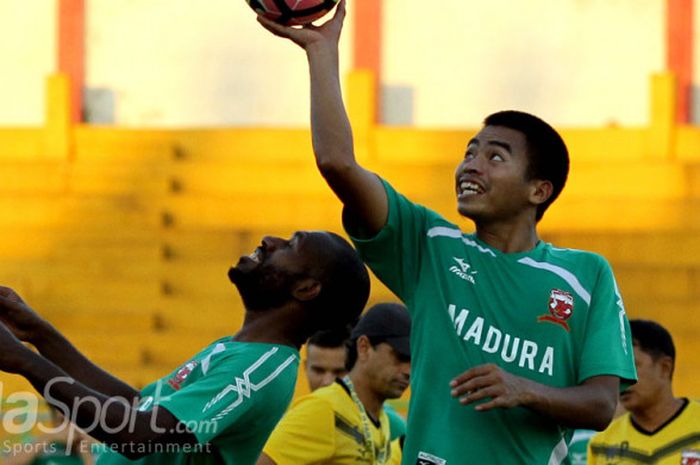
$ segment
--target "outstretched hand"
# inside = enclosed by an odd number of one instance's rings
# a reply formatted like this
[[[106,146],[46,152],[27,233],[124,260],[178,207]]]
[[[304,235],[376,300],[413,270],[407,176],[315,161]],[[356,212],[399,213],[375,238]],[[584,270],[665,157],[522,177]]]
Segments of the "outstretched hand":
[[[33,342],[40,327],[45,321],[29,307],[17,293],[11,288],[0,286],[0,321],[18,338],[23,341],[29,342]]]
[[[450,384],[452,396],[458,398],[462,405],[468,405],[480,400],[486,399],[490,400],[476,406],[475,409],[479,411],[485,411],[497,408],[508,408],[525,405],[529,398],[530,380],[511,374],[494,364],[485,364],[473,368],[456,377]]]
[[[327,42],[337,45],[341,32],[344,19],[346,15],[346,0],[340,0],[333,17],[321,26],[317,26],[310,24],[301,27],[285,26],[259,15],[257,19],[262,26],[273,34],[280,37],[288,39],[306,50],[312,45]]]

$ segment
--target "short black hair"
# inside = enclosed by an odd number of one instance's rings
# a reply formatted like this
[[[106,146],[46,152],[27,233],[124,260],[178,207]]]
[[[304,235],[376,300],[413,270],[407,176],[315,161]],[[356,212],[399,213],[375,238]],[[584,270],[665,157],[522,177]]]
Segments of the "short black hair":
[[[633,340],[642,351],[650,355],[652,359],[657,360],[664,356],[670,357],[675,366],[675,361],[676,351],[671,334],[665,328],[655,321],[639,319],[634,319],[629,321]]]
[[[347,350],[347,355],[346,360],[345,367],[348,372],[352,370],[356,362],[358,357],[357,348],[357,338],[348,340],[346,344]],[[385,342],[385,338],[379,337],[370,336],[366,336],[368,339],[371,346],[374,347],[383,342]]]
[[[536,220],[540,220],[549,206],[554,202],[563,189],[567,179],[569,170],[569,155],[566,145],[561,137],[553,127],[541,119],[528,113],[510,110],[490,114],[484,121],[484,126],[501,126],[521,132],[525,136],[528,152],[528,166],[526,174],[528,180],[537,179],[551,181],[553,188],[551,196],[544,202],[537,207]]]
[[[322,330],[315,333],[311,336],[307,342],[307,345],[312,345],[324,348],[346,348],[346,344],[350,336],[350,330],[349,326],[344,328],[339,328],[327,330]]]
[[[324,330],[338,331],[355,325],[369,297],[370,289],[370,281],[369,274],[357,251],[343,237],[331,232],[326,232],[328,240],[316,255],[313,271],[308,274],[321,283],[321,290],[318,296],[308,303],[313,314],[314,324],[313,332]]]

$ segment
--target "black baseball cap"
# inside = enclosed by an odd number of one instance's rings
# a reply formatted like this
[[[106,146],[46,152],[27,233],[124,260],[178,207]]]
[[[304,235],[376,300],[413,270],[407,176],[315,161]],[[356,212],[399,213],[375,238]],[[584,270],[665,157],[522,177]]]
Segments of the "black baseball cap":
[[[380,303],[371,307],[364,313],[359,321],[352,331],[350,339],[355,340],[361,336],[367,336],[368,338],[389,344],[399,355],[410,358],[410,341],[411,321],[410,316],[405,306],[397,303]]]

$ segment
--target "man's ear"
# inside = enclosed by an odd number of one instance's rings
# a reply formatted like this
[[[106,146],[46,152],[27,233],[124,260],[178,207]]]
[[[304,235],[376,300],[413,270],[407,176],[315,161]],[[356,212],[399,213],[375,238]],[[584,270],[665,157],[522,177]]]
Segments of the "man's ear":
[[[297,282],[292,290],[292,294],[294,298],[300,301],[305,302],[312,300],[317,297],[320,293],[322,287],[320,282],[314,279],[310,278],[306,278]]]
[[[531,181],[532,188],[530,194],[530,201],[535,205],[540,205],[548,200],[551,196],[553,192],[553,186],[551,181],[545,180],[538,180],[536,179]]]
[[[366,335],[362,335],[357,338],[356,347],[358,360],[364,361],[367,359],[369,352],[372,347],[369,339]]]
[[[662,372],[662,376],[663,376],[669,380],[672,380],[673,369],[674,367],[674,363],[673,359],[669,356],[662,356],[657,362],[660,367]]]

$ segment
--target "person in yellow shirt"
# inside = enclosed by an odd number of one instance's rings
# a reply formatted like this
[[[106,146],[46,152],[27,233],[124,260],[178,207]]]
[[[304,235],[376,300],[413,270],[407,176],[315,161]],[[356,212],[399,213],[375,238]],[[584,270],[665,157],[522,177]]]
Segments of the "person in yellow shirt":
[[[347,345],[350,334],[350,329],[336,329],[316,332],[306,343],[306,357],[304,361],[304,368],[311,393],[319,388],[333,384],[337,378],[341,378],[347,375],[346,361],[347,355]],[[383,408],[389,420],[391,437],[392,441],[406,435],[406,420],[390,405],[385,402]]]
[[[675,349],[672,338],[668,331],[656,322],[645,320],[630,320],[638,382],[621,394],[620,401],[628,412],[613,421],[607,429],[593,436],[588,446],[587,461],[588,465],[639,465],[643,464],[666,465],[700,465],[700,402],[675,397],[672,388],[672,378],[675,362]]]
[[[374,306],[367,311],[352,331],[347,361],[348,375],[297,400],[276,427],[263,450],[256,465],[348,464],[400,464],[400,454],[398,441],[391,442],[388,418],[382,407],[385,400],[400,397],[408,386],[410,378],[410,351],[409,340],[411,324],[409,314],[403,304],[383,303]]]

